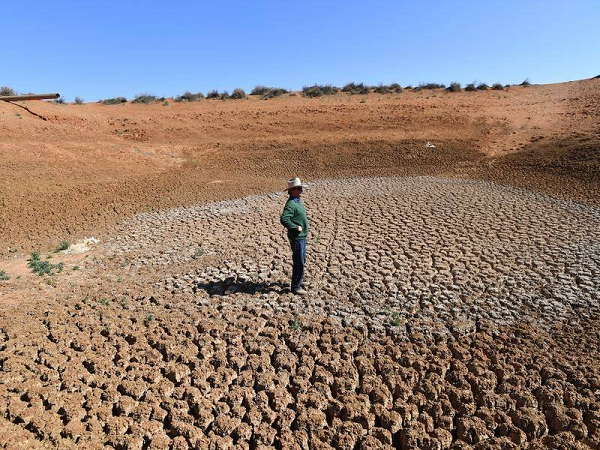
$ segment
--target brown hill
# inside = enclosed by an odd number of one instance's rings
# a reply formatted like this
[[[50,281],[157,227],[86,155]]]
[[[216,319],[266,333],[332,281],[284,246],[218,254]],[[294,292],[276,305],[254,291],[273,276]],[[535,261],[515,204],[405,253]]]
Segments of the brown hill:
[[[107,225],[137,212],[283,189],[287,178],[298,175],[306,180],[337,177],[384,175],[438,175],[491,180],[527,187],[582,202],[600,205],[600,78],[560,84],[511,88],[501,91],[447,93],[442,90],[405,91],[401,94],[354,96],[343,94],[310,100],[294,94],[275,99],[207,100],[192,103],[103,105],[99,104],[64,105],[41,102],[22,103],[46,121],[16,105],[0,102],[0,254],[6,254],[11,247],[25,250],[92,232],[100,234]]]

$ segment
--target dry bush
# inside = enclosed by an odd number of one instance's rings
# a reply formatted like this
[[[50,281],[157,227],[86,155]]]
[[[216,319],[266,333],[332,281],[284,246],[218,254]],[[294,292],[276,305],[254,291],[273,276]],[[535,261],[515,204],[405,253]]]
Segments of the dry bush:
[[[128,100],[124,97],[115,97],[117,98],[112,98],[101,100],[98,102],[101,103],[104,105],[112,105],[126,103],[127,101]]]
[[[242,99],[246,98],[246,94],[244,90],[241,88],[236,88],[232,93],[230,97],[230,98],[235,99]]]
[[[221,98],[221,94],[216,90],[212,90],[208,92],[206,96],[207,99],[217,99]]]
[[[188,91],[187,91],[174,99],[177,102],[187,102],[198,101],[202,99],[204,99],[204,94],[200,93],[201,92],[196,93],[192,93]]]
[[[0,96],[13,96],[17,95],[17,92],[12,88],[7,86],[4,86],[0,87]]]
[[[452,82],[448,88],[447,87],[446,91],[451,92],[460,92],[461,90],[461,84],[457,82]]]
[[[367,86],[363,83],[359,83],[349,82],[351,83],[347,83],[342,89],[342,92],[344,92],[355,95],[361,95],[370,93],[371,89],[371,88]]]

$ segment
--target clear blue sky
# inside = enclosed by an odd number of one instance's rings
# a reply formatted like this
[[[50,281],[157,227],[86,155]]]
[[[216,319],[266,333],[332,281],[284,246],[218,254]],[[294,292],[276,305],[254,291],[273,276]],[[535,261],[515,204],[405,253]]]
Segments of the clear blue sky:
[[[259,84],[297,89],[313,83],[343,84],[352,80],[371,84],[398,82],[403,85],[430,82],[448,83],[455,80],[465,84],[473,81],[519,83],[528,76],[533,83],[548,83],[587,78],[600,74],[600,0],[408,1],[211,1],[73,0],[67,1],[13,0],[2,3],[0,83],[24,92],[58,91],[69,101],[78,95],[88,101],[117,96],[131,97],[142,92],[172,97],[186,90],[206,92],[211,89],[230,90],[238,86],[248,90]]]

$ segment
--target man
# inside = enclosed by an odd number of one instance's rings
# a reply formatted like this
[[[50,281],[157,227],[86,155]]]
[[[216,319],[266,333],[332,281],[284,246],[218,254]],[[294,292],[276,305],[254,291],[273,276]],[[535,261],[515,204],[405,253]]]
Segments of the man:
[[[293,265],[291,285],[291,292],[297,295],[306,295],[306,291],[303,288],[303,282],[304,266],[306,258],[306,238],[308,234],[308,221],[306,211],[300,198],[302,194],[303,188],[300,179],[297,177],[288,181],[288,190],[289,198],[286,203],[280,219],[281,224],[287,228],[287,233],[292,250],[292,257]]]

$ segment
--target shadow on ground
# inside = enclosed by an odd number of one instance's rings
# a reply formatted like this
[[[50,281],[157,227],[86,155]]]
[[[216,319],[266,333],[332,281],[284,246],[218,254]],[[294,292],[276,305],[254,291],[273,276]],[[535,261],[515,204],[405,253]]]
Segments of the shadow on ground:
[[[210,295],[228,295],[240,293],[244,293],[252,295],[257,294],[271,293],[274,292],[280,294],[289,293],[289,285],[282,282],[255,282],[250,280],[236,279],[232,277],[223,279],[210,281],[210,282],[196,284],[195,291],[205,291]]]

